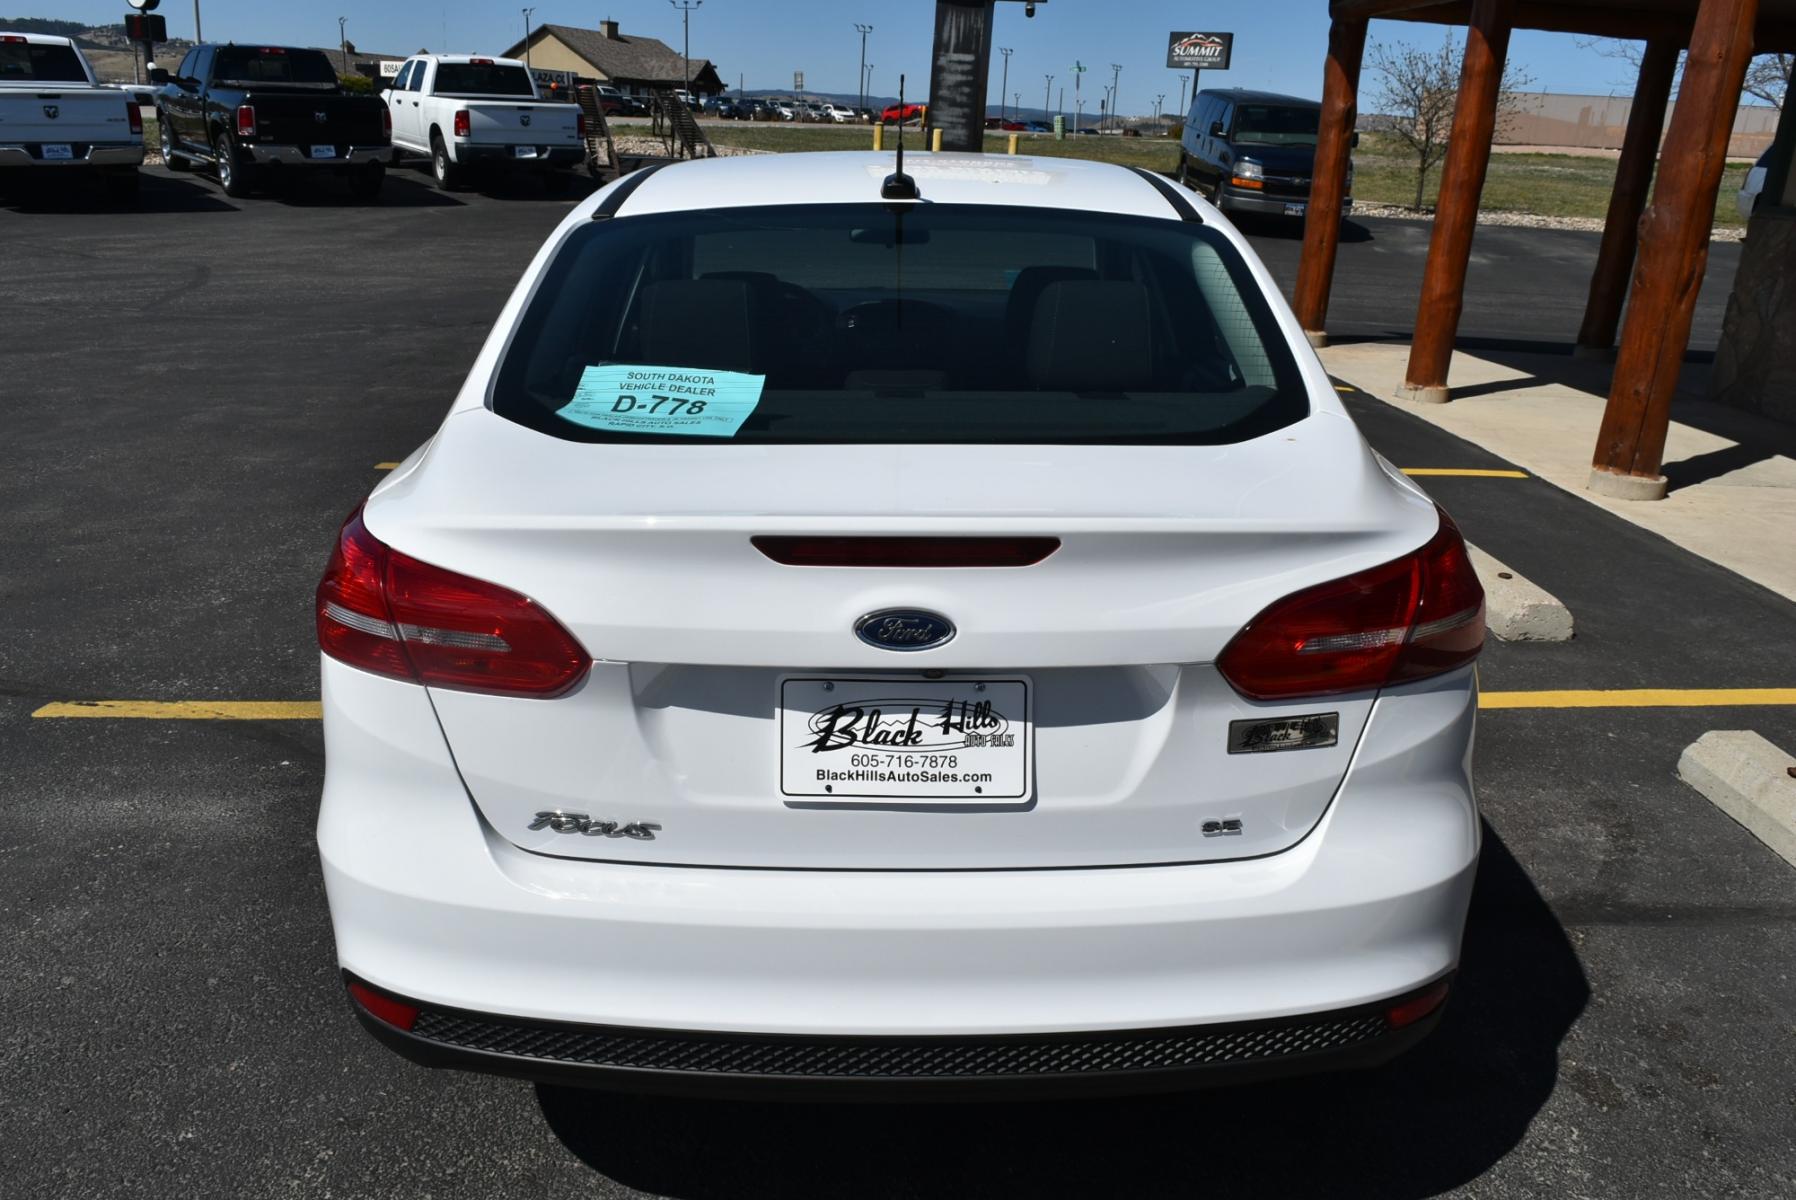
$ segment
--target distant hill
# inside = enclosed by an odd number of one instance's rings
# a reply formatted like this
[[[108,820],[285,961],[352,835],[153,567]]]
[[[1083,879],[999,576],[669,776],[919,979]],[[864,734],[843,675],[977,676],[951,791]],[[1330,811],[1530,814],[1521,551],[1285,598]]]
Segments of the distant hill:
[[[0,29],[23,33],[31,33],[72,38],[79,43],[86,44],[83,37],[89,26],[83,22],[42,18],[12,17],[0,17]]]

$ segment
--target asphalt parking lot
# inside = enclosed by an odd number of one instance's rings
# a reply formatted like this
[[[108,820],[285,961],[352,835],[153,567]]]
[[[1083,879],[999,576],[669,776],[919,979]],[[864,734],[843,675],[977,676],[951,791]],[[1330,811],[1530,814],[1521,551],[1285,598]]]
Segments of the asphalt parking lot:
[[[338,522],[380,475],[432,432],[528,257],[573,201],[532,188],[443,196],[415,172],[395,172],[382,205],[360,208],[326,187],[287,197],[228,202],[208,182],[148,169],[142,211],[122,214],[49,199],[0,201],[0,243],[14,286],[1,293],[0,592],[0,990],[7,1018],[0,1044],[0,1176],[7,1196],[833,1196],[1014,1195],[1788,1197],[1796,1188],[1796,872],[1674,777],[1678,751],[1709,728],[1749,728],[1796,748],[1796,707],[1498,708],[1483,714],[1476,758],[1487,836],[1458,988],[1439,1032],[1417,1052],[1377,1073],[1137,1101],[901,1108],[733,1104],[610,1097],[413,1068],[368,1040],[348,1011],[336,973],[312,836],[323,763],[316,720],[34,719],[47,703],[93,700],[310,702],[318,694],[310,596]],[[1578,617],[1579,638],[1565,645],[1490,644],[1480,672],[1486,692],[1796,686],[1796,606],[1536,479],[1443,476],[1425,480],[1473,540],[1563,598]],[[1463,329],[1470,340],[1563,342],[1574,331],[1595,234],[1480,230]],[[1408,330],[1427,226],[1367,219],[1344,244],[1334,301],[1343,332],[1380,337]],[[1370,398],[1346,397],[1373,444],[1403,467],[1492,469],[1502,461]],[[1716,247],[1694,345],[1711,349],[1737,247]],[[1281,279],[1295,268],[1296,240],[1268,230],[1255,239]]]

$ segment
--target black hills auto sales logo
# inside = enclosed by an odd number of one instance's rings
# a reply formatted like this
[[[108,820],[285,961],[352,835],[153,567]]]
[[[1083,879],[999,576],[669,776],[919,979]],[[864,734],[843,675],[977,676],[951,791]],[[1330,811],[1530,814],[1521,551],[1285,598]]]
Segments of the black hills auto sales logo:
[[[814,714],[808,721],[809,738],[801,745],[815,754],[862,748],[926,751],[1015,745],[1009,721],[989,700],[924,700],[894,697],[839,704]]]
[[[1174,69],[1228,69],[1232,46],[1232,33],[1196,32],[1175,32],[1170,35],[1167,66]]]

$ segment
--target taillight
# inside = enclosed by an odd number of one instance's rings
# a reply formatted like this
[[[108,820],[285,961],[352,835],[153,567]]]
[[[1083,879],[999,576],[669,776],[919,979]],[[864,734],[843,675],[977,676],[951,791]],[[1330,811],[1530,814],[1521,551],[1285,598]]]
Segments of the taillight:
[[[359,508],[344,525],[316,594],[316,624],[320,648],[327,656],[371,672],[440,688],[551,699],[572,687],[591,667],[591,658],[565,628],[531,599],[508,589],[425,563],[388,548],[365,529]]]
[[[255,109],[250,105],[239,105],[235,111],[237,135],[244,137],[252,137],[256,135],[257,127]]]
[[[584,140],[586,136],[586,120],[583,112],[576,112],[576,127],[577,137]]]
[[[421,1011],[419,1007],[385,994],[354,978],[347,980],[347,990],[356,1004],[371,1015],[389,1025],[408,1031],[412,1029]]]
[[[1282,700],[1368,690],[1440,674],[1473,662],[1482,648],[1484,633],[1483,593],[1458,530],[1443,511],[1437,535],[1420,550],[1401,559],[1298,592],[1266,608],[1233,638],[1217,660],[1218,669],[1239,694],[1258,700]]]
[[[453,114],[453,137],[462,138],[470,137],[470,116],[468,110],[459,110]]]
[[[390,110],[383,107],[382,112],[383,136],[390,138],[392,130],[392,122]]]
[[[132,134],[141,135],[144,131],[141,108],[134,100],[127,100],[126,106],[129,130]]]

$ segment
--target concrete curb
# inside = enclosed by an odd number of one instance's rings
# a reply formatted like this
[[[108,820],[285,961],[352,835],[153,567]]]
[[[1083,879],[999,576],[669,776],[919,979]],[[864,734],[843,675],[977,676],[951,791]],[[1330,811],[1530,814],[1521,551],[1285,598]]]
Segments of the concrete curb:
[[[1792,866],[1796,866],[1796,779],[1788,774],[1796,759],[1754,732],[1717,730],[1706,733],[1683,751],[1678,764],[1678,776],[1739,823]]]
[[[1573,616],[1561,601],[1477,547],[1467,544],[1471,560],[1486,593],[1487,627],[1492,634],[1505,641],[1567,641],[1574,636]]]

